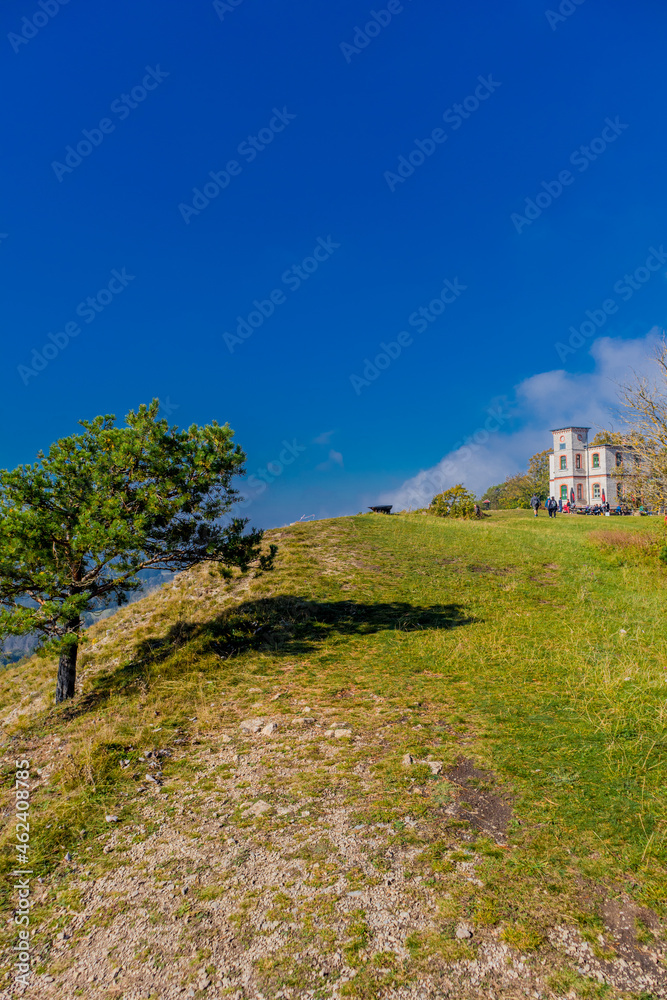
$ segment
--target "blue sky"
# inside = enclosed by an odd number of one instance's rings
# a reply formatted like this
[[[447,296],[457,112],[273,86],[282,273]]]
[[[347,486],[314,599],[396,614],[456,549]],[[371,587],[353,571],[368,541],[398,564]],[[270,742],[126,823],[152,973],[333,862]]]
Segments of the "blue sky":
[[[271,4],[263,0],[179,2],[11,0],[1,8],[0,61],[4,102],[3,208],[0,219],[4,342],[0,466],[14,467],[75,428],[78,418],[126,411],[157,395],[174,423],[230,421],[255,476],[247,515],[263,526],[359,510],[437,464],[486,423],[489,408],[503,404],[508,415],[492,443],[497,458],[507,440],[548,447],[550,415],[567,399],[573,423],[586,419],[598,376],[607,379],[604,358],[629,341],[633,360],[665,319],[665,124],[662,110],[665,10],[656,0],[629,8],[618,0],[568,0],[552,5],[516,0],[447,5],[428,0]],[[465,470],[475,488],[485,485],[482,453]],[[537,384],[554,392],[527,408],[523,387]],[[534,384],[531,378],[564,369],[570,397],[557,377]],[[523,461],[515,446],[506,450],[507,474]],[[589,312],[596,327],[571,342]]]

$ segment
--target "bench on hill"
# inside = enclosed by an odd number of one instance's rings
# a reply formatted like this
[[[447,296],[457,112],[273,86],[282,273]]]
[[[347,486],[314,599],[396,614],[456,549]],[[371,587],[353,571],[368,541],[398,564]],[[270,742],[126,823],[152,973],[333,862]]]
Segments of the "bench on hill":
[[[393,505],[379,505],[377,506],[372,506],[368,508],[375,513],[390,514]]]

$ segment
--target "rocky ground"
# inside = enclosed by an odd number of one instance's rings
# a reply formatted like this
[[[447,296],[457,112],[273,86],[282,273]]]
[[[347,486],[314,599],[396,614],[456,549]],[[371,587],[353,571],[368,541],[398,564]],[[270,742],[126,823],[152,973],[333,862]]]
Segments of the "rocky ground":
[[[242,1000],[472,1000],[654,1000],[667,997],[665,928],[651,910],[636,904],[642,889],[625,863],[607,864],[601,838],[576,827],[563,808],[571,760],[522,759],[523,784],[503,785],[494,746],[473,710],[461,708],[466,687],[492,658],[506,658],[516,644],[515,630],[547,615],[543,582],[533,612],[502,608],[497,621],[510,624],[506,645],[484,647],[475,616],[491,618],[490,600],[519,585],[508,570],[469,560],[467,535],[459,563],[440,539],[426,562],[423,542],[406,544],[403,557],[418,563],[396,565],[395,546],[386,552],[344,542],[354,525],[295,527],[292,540],[271,535],[283,545],[283,564],[269,580],[245,576],[228,586],[203,568],[183,574],[154,594],[95,626],[81,658],[77,698],[63,709],[52,709],[53,681],[37,663],[4,674],[0,798],[3,820],[12,823],[14,760],[30,758],[35,877],[32,885],[33,971],[27,989],[11,981],[14,900],[10,892],[0,935],[3,958],[0,997],[45,1000],[170,1000],[191,997]],[[509,691],[501,674],[493,682],[515,714],[529,683]],[[377,518],[366,529],[390,531],[394,521]],[[531,786],[541,767],[557,780]],[[441,605],[443,592],[473,613]],[[379,591],[380,569],[398,590]],[[539,572],[556,570],[538,551]],[[633,751],[645,763],[652,748]]]
[[[490,915],[472,921],[464,916],[484,887],[484,862],[495,853],[514,850],[506,836],[513,805],[489,774],[474,767],[462,752],[454,766],[404,755],[397,764],[416,776],[410,793],[416,803],[428,796],[432,810],[410,809],[410,796],[400,822],[370,822],[363,814],[364,793],[374,794],[373,766],[383,751],[383,729],[361,732],[341,714],[320,713],[277,690],[257,704],[266,714],[240,720],[231,713],[216,733],[200,733],[119,765],[133,769],[141,809],[131,822],[109,814],[101,865],[89,868],[85,857],[65,859],[60,870],[38,886],[35,902],[49,909],[49,926],[41,938],[40,967],[25,995],[43,998],[100,997],[106,1000],[193,997],[269,1000],[305,998],[381,997],[404,1000],[456,997],[483,998],[613,996],[667,997],[661,952],[637,945],[634,917],[642,911],[623,900],[606,901],[607,925],[592,946],[572,924],[554,925],[545,941],[510,941]],[[31,749],[43,761],[42,780],[68,748],[48,741]],[[281,714],[271,715],[271,703],[281,697]],[[655,917],[642,914],[659,931]]]

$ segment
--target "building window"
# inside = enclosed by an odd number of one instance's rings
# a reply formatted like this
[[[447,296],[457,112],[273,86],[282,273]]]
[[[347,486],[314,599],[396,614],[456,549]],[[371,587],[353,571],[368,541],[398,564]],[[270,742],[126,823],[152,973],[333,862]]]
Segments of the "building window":
[[[566,470],[567,468],[567,460],[566,456],[561,456],[560,459],[560,469],[562,470]]]
[[[616,489],[617,497],[620,499],[622,496],[622,487],[621,483],[618,483]]]
[[[623,453],[617,452],[615,458],[616,456],[616,466],[618,467],[622,466],[623,458],[622,454]]]
[[[566,443],[562,442],[559,445],[560,450],[565,450],[566,448]]]
[[[566,501],[568,497],[568,489],[567,485],[561,485],[560,490],[561,500]]]
[[[595,452],[592,456],[592,467],[595,468],[599,468],[600,466],[600,461],[599,454]]]
[[[577,500],[581,501],[583,498],[582,484],[580,483],[578,484],[577,485]]]
[[[600,487],[600,483],[597,483],[593,484],[593,498],[595,499],[599,499],[601,495]]]
[[[577,454],[575,458],[576,469],[580,469],[581,467],[581,455]]]

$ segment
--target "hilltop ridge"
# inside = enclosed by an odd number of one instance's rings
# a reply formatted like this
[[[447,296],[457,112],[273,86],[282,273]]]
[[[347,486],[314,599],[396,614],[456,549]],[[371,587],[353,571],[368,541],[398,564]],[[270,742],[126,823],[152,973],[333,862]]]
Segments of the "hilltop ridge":
[[[460,522],[416,514],[341,518],[267,531],[266,543],[280,546],[273,573],[236,575],[229,584],[208,566],[199,566],[88,629],[75,701],[54,709],[51,703],[56,663],[33,659],[0,672],[3,774],[11,777],[17,755],[32,760],[32,862],[36,966],[32,988],[41,998],[77,996],[141,1000],[148,997],[321,998],[551,997],[665,997],[665,722],[665,573],[651,554],[662,526],[585,518],[535,519],[527,512],[497,512],[482,521]],[[4,878],[2,949],[13,944],[11,882]],[[9,815],[10,789],[5,780],[1,807]],[[9,828],[3,833],[3,859],[8,859]]]

